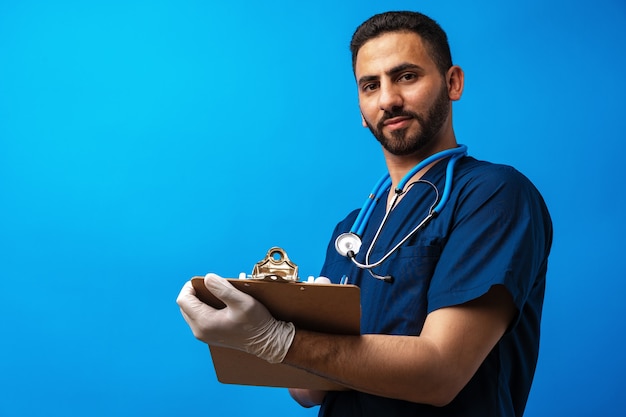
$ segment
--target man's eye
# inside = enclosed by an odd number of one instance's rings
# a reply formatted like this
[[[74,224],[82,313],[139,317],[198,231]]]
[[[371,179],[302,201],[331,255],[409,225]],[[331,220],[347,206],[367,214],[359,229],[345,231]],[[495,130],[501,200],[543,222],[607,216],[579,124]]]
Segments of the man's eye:
[[[410,81],[418,77],[417,76],[417,75],[413,73],[404,73],[406,74],[402,74],[399,78],[400,81]]]
[[[369,92],[374,90],[377,88],[377,84],[375,83],[369,83],[362,86],[362,90],[365,92]]]

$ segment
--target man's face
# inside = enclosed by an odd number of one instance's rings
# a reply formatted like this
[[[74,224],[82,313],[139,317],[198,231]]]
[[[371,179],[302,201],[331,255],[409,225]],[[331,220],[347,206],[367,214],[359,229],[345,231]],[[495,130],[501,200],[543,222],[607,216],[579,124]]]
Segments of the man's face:
[[[433,144],[447,119],[450,112],[450,100],[446,83],[419,36],[413,33],[403,32],[391,32],[370,40],[364,44],[358,52],[355,67],[355,74],[358,84],[359,104],[364,123],[387,151],[395,155],[408,155],[413,154]]]

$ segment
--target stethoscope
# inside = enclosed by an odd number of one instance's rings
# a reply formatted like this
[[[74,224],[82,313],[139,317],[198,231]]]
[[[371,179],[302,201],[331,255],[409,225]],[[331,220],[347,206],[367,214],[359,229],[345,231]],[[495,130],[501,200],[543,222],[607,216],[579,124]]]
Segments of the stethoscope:
[[[391,185],[391,177],[386,173],[376,184],[366,200],[349,232],[339,235],[335,242],[335,248],[340,255],[347,257],[358,267],[369,271],[373,277],[388,282],[393,282],[393,277],[389,275],[383,276],[376,274],[372,270],[380,265],[399,249],[399,247],[425,226],[441,212],[448,200],[451,192],[454,166],[457,160],[467,154],[467,146],[461,145],[455,148],[442,151],[425,159],[409,171],[396,186],[391,203],[382,220],[366,253],[364,263],[360,263],[355,259],[361,248],[362,242],[361,237],[378,201],[387,191]],[[425,183],[429,185],[435,190],[436,196],[427,216],[377,262],[370,263],[370,255],[387,220],[399,197],[407,191],[416,183]],[[409,188],[405,189],[406,184],[416,173],[432,163],[450,157],[446,169],[446,174],[444,190],[440,200],[438,188],[429,181],[421,179],[409,184]]]

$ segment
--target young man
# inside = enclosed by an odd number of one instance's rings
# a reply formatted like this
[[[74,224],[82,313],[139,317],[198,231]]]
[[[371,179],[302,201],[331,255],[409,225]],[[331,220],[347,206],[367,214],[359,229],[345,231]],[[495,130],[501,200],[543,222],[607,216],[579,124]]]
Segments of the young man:
[[[359,211],[352,212],[335,228],[321,274],[337,283],[344,277],[361,288],[362,336],[337,336],[306,331],[274,319],[261,304],[210,273],[205,279],[205,285],[228,306],[216,311],[198,301],[189,283],[183,287],[177,302],[195,335],[204,342],[244,350],[272,362],[280,362],[307,370],[345,385],[350,390],[326,393],[292,388],[291,395],[303,406],[321,405],[320,416],[522,416],[536,365],[547,262],[552,236],[550,217],[542,199],[532,184],[513,168],[461,157],[448,173],[451,158],[442,158],[413,173],[413,167],[438,152],[459,149],[452,126],[451,103],[462,96],[464,72],[452,63],[446,35],[435,22],[420,13],[392,12],[374,16],[357,28],[351,43],[352,59],[363,123],[381,144],[391,183],[376,205],[362,235],[362,250],[347,257],[336,252],[336,238],[350,230]],[[447,202],[438,215],[415,231],[435,203],[445,198]],[[375,263],[386,258],[370,271],[356,265]],[[445,183],[451,177],[451,190]]]

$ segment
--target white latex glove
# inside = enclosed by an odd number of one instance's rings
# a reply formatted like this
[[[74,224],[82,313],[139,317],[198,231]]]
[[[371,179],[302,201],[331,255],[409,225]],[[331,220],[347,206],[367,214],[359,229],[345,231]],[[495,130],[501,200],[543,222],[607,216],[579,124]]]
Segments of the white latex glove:
[[[183,287],[177,299],[182,314],[196,338],[210,345],[226,347],[244,351],[252,354],[271,363],[278,363],[282,362],[293,340],[295,333],[295,327],[292,323],[276,320],[262,304],[252,297],[236,289],[226,280],[215,274],[207,274],[203,282],[210,292],[227,305],[222,309],[215,309],[199,300],[191,283],[187,282]]]

